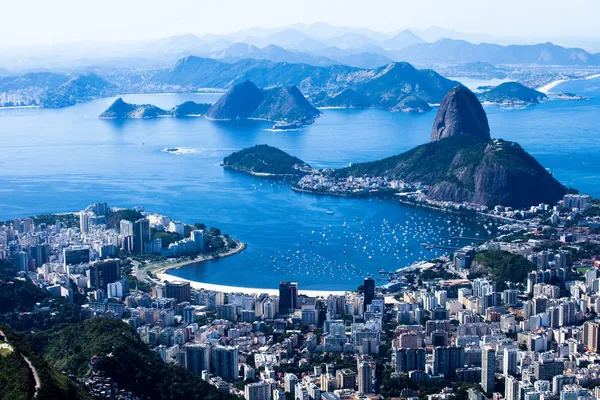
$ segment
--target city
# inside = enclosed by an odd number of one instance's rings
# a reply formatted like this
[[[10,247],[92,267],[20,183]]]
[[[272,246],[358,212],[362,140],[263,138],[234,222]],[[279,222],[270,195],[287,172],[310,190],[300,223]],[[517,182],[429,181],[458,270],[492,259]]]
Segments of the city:
[[[378,287],[370,276],[356,292],[313,297],[302,294],[297,282],[280,282],[278,293],[228,293],[212,290],[192,290],[189,282],[165,282],[136,278],[139,266],[158,257],[181,257],[205,253],[209,244],[203,229],[197,229],[159,214],[148,214],[138,207],[134,212],[144,216],[134,222],[119,220],[118,229],[107,228],[107,219],[127,215],[128,211],[98,202],[77,213],[54,215],[58,219],[18,218],[0,227],[0,253],[4,260],[13,260],[20,277],[30,279],[53,296],[80,303],[84,319],[120,319],[126,322],[164,363],[182,366],[220,390],[251,400],[285,399],[318,400],[402,397],[407,398],[490,398],[502,395],[506,400],[591,398],[597,395],[593,388],[600,383],[600,367],[594,367],[600,345],[600,323],[593,319],[600,306],[600,260],[592,250],[600,245],[600,205],[588,196],[567,195],[555,207],[539,206],[546,218],[539,218],[535,212],[523,213],[522,225],[476,247],[468,246],[445,258],[396,271],[388,284]],[[91,374],[81,382],[92,395],[113,398],[136,398],[118,389],[116,383],[91,367]],[[150,230],[190,235],[163,248],[160,238],[150,239]],[[479,256],[492,254],[500,258],[489,263]],[[496,273],[485,274],[491,267]]]

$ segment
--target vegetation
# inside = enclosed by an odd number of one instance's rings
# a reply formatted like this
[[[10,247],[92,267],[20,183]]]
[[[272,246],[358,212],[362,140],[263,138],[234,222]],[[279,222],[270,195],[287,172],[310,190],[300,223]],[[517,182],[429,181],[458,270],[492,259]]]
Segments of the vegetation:
[[[89,361],[95,356],[99,356],[94,365],[94,369],[101,371],[118,383],[120,387],[130,391],[143,398],[160,399],[184,398],[189,399],[210,399],[208,400],[235,398],[233,396],[219,392],[199,377],[192,374],[184,368],[165,364],[156,353],[152,352],[131,327],[119,320],[104,318],[96,318],[63,329],[54,337],[45,350],[45,358],[53,365],[70,373],[81,375],[87,373]]]
[[[132,222],[134,222],[144,217],[139,211],[128,209],[123,209],[116,211],[109,211],[107,218],[107,227],[113,229],[119,230],[120,226],[120,220],[126,220]]]
[[[537,104],[540,100],[548,98],[544,93],[538,91],[527,87],[517,82],[505,82],[490,90],[484,92],[479,95],[481,100],[496,103],[516,103]]]
[[[306,174],[310,170],[310,166],[298,158],[290,155],[283,151],[274,147],[267,145],[257,145],[231,154],[223,159],[223,164],[225,167],[251,173],[278,175],[293,175],[297,176]]]
[[[20,354],[15,352],[10,352],[4,355],[0,355],[0,399],[13,399],[17,400],[26,399],[30,399],[33,395],[33,389],[34,385],[33,378],[26,363]]]
[[[32,217],[36,225],[45,224],[48,226],[56,224],[56,221],[60,221],[64,227],[69,228],[79,226],[79,219],[76,214],[68,213],[63,214],[44,214]]]
[[[44,400],[60,400],[65,399],[82,400],[91,398],[71,380],[49,365],[39,354],[28,341],[21,336],[14,334],[7,326],[0,326],[1,330],[6,334],[7,340],[14,348],[14,352],[4,360],[0,356],[0,398],[5,399],[31,399],[34,389],[34,379],[29,367],[22,358],[26,356],[37,372],[42,385],[37,391],[37,399]],[[10,394],[5,396],[4,389]]]
[[[484,269],[486,275],[496,282],[496,290],[500,291],[506,289],[506,282],[526,282],[527,274],[536,269],[536,265],[521,256],[504,251],[498,250],[489,250],[478,253],[475,258],[475,262],[481,265]]]

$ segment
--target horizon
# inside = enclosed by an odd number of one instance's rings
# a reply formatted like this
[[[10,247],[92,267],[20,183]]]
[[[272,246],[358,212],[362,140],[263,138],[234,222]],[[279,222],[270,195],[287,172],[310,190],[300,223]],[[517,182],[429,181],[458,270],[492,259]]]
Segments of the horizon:
[[[94,18],[90,18],[88,9],[74,0],[60,0],[51,4],[35,0],[36,14],[30,13],[31,5],[14,2],[5,6],[5,17],[0,25],[0,46],[7,48],[73,44],[131,42],[149,41],[190,34],[200,37],[207,35],[233,35],[250,29],[281,30],[300,24],[309,25],[323,23],[339,28],[368,29],[379,33],[388,34],[408,29],[413,31],[439,28],[475,36],[503,39],[551,41],[558,38],[600,40],[600,28],[591,16],[600,14],[600,2],[589,0],[573,0],[566,9],[561,1],[531,0],[524,5],[516,0],[510,0],[501,4],[484,4],[475,0],[460,0],[449,4],[440,0],[419,4],[385,0],[374,0],[370,5],[370,12],[366,13],[357,0],[345,1],[333,0],[323,4],[314,0],[307,0],[301,3],[272,0],[259,0],[250,4],[236,0],[225,0],[225,4],[199,4],[185,0],[175,0],[172,6],[164,8],[159,0],[133,1],[122,4],[114,0],[104,2],[103,7],[94,9]],[[505,24],[508,19],[512,20],[512,24]],[[116,8],[120,9],[118,13],[112,12]],[[182,8],[189,11],[182,14]]]

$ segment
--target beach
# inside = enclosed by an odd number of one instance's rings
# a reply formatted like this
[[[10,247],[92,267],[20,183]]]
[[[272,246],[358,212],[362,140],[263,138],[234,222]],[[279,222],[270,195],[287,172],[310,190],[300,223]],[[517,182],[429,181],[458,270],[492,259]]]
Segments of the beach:
[[[232,286],[204,283],[185,279],[165,273],[156,273],[155,276],[161,281],[176,282],[174,281],[183,282],[189,282],[191,287],[195,289],[202,289],[218,291],[226,293],[260,294],[265,293],[269,295],[279,295],[279,289],[253,288]],[[346,291],[324,290],[303,290],[299,287],[298,294],[314,297],[326,297],[330,295],[343,295],[347,293]]]
[[[564,82],[566,82],[569,80],[567,79],[561,79],[549,83],[537,89],[540,93],[541,92],[545,94],[548,94],[551,89]]]

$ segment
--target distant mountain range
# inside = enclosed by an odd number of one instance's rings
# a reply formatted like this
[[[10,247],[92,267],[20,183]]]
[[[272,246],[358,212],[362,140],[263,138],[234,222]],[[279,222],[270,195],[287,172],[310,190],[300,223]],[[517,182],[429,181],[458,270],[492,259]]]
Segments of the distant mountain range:
[[[405,48],[395,53],[395,57],[418,63],[453,63],[484,62],[495,64],[519,64],[542,65],[600,65],[600,54],[592,54],[580,48],[567,48],[549,43],[544,43],[533,45],[514,45],[504,46],[493,44],[473,44],[467,41],[446,39],[442,39],[432,43],[422,43]]]
[[[271,29],[253,28],[234,33],[218,35],[210,34],[199,36],[188,34],[147,41],[108,43],[76,43],[50,47],[22,48],[5,49],[0,56],[0,67],[14,71],[44,67],[53,69],[72,70],[90,66],[97,66],[126,68],[163,67],[189,55],[214,58],[226,61],[237,61],[244,58],[264,59],[314,65],[329,65],[336,63],[364,68],[374,68],[396,60],[420,63],[486,61],[496,64],[503,63],[554,65],[598,65],[598,56],[594,52],[600,51],[600,45],[592,39],[562,38],[499,38],[488,35],[467,34],[438,27],[432,27],[424,30],[410,29],[384,33],[368,29],[334,26],[324,23],[316,23],[311,25],[301,24]],[[563,46],[549,47],[548,39]],[[372,58],[376,54],[386,59]],[[8,73],[0,71],[0,76]]]
[[[336,94],[346,89],[352,89],[372,107],[392,109],[407,95],[414,95],[429,103],[439,103],[447,91],[459,83],[447,79],[431,70],[420,70],[407,63],[393,63],[376,69],[368,70],[336,65],[325,67],[319,67],[302,64],[276,63],[263,60],[242,60],[232,64],[223,63],[212,59],[195,57],[186,57],[178,62],[172,69],[157,74],[152,80],[157,84],[177,86],[191,90],[199,88],[227,88],[234,84],[249,80],[261,87],[293,85],[316,99],[317,105],[328,105],[328,93]]]

